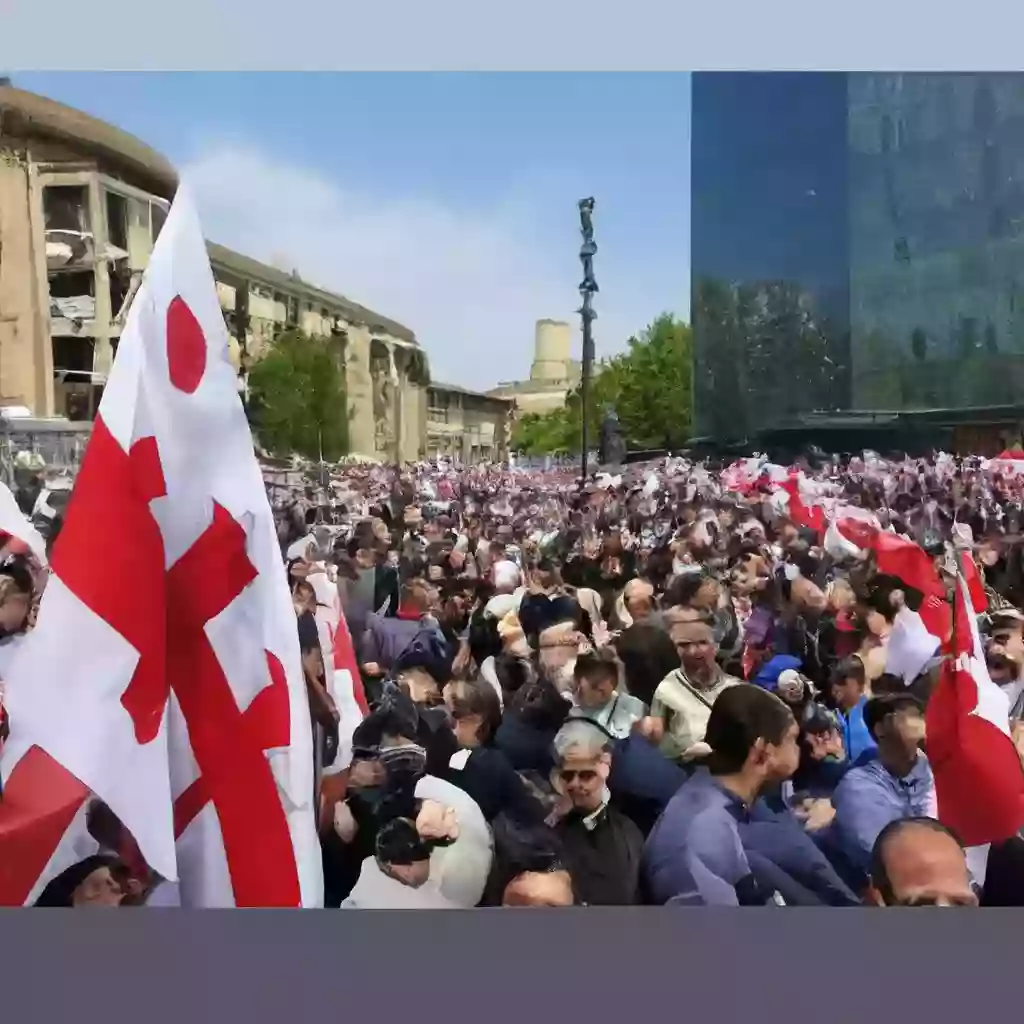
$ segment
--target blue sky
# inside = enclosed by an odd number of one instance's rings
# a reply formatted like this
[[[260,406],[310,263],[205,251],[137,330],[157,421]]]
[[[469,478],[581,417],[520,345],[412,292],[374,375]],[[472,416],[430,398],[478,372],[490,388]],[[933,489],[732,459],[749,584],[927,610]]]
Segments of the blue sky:
[[[534,320],[544,317],[578,320],[579,240],[576,199],[595,195],[596,275],[600,285],[595,330],[599,355],[613,352],[662,310],[689,313],[689,76],[681,73],[133,73],[54,73],[17,73],[14,84],[85,110],[133,133],[167,156],[194,183],[208,237],[266,261],[275,261],[412,327],[430,354],[434,378],[481,389],[528,373]]]

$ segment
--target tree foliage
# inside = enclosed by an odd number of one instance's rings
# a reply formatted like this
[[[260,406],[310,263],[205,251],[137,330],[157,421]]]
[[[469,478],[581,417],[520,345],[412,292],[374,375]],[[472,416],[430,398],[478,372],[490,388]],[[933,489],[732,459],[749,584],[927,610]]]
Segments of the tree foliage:
[[[577,408],[574,414],[566,405],[545,414],[526,413],[517,420],[513,432],[512,447],[529,455],[556,454],[578,451],[580,444],[580,421]]]
[[[308,335],[298,329],[281,333],[264,357],[254,365],[249,375],[250,415],[260,442],[268,451],[278,455],[299,454],[311,459],[335,460],[347,453],[349,417],[344,374],[334,343],[327,339]]]
[[[596,447],[606,407],[614,407],[629,446],[635,449],[682,446],[690,436],[692,413],[692,334],[689,325],[665,312],[637,336],[630,338],[625,351],[599,363],[592,378],[588,415],[590,445]],[[564,406],[544,415],[528,414],[518,419],[513,435],[513,447],[529,455],[577,451],[580,445],[581,429],[581,400],[577,389],[568,395]]]

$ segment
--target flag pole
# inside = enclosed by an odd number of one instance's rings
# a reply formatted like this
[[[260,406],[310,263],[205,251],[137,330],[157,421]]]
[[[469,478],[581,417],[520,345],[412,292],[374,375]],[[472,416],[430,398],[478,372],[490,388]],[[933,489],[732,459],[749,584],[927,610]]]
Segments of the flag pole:
[[[595,199],[589,197],[578,202],[583,243],[581,247],[579,257],[583,266],[584,276],[579,288],[583,303],[578,311],[582,321],[582,358],[580,388],[581,412],[581,487],[585,487],[589,468],[589,441],[588,437],[589,389],[594,357],[594,346],[592,330],[592,322],[597,316],[592,307],[592,299],[599,289],[593,273],[593,257],[598,249],[593,240],[593,226],[592,217]]]

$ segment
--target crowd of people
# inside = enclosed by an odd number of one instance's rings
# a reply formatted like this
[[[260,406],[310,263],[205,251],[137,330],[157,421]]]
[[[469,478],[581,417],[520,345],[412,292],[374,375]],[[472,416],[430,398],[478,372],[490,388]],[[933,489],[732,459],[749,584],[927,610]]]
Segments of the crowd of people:
[[[1024,890],[1018,881],[1024,838],[1009,835],[970,861],[960,839],[938,821],[924,710],[942,666],[941,645],[894,639],[901,609],[921,600],[906,583],[880,572],[875,560],[796,515],[777,468],[754,463],[729,467],[670,460],[597,477],[582,489],[570,473],[429,467],[351,470],[339,486],[340,525],[316,527],[324,513],[299,502],[281,514],[281,538],[296,599],[314,715],[328,737],[324,761],[345,764],[323,809],[323,855],[327,906],[810,905],[1016,905]],[[977,459],[884,459],[868,456],[802,465],[802,488],[876,518],[882,529],[911,538],[941,566],[953,545],[970,552],[988,594],[985,632],[990,673],[1004,691],[1016,739],[1024,705],[1024,564],[1018,526],[1022,490],[1017,478]],[[367,714],[355,725],[336,709],[327,687],[314,619],[335,586],[354,642]]]
[[[865,456],[821,459],[784,472],[760,459],[730,466],[675,458],[597,475],[583,486],[571,471],[449,466],[350,467],[335,474],[329,503],[299,493],[275,510],[295,608],[316,743],[325,906],[336,908],[438,908],[645,905],[1007,906],[1024,902],[1024,837],[1009,834],[978,853],[939,821],[924,712],[943,666],[941,640],[907,642],[900,612],[919,607],[922,596],[801,506],[802,494],[913,540],[946,574],[952,549],[967,554],[985,588],[986,610],[979,618],[991,677],[1001,688],[1017,746],[1024,752],[1024,541],[1020,529],[1024,478],[979,459]],[[50,905],[145,902],[150,886],[127,837],[117,835],[39,900]],[[0,629],[9,636],[27,627],[34,595],[31,572],[10,559],[0,580]],[[340,693],[332,632],[341,616],[359,666],[349,692]]]

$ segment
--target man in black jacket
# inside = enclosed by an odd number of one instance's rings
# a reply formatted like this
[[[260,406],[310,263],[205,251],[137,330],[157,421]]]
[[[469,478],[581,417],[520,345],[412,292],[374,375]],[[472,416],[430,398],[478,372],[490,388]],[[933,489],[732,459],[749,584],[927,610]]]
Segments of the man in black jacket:
[[[611,770],[612,740],[603,730],[588,720],[568,720],[555,738],[555,785],[562,798],[562,805],[555,813],[554,827],[560,842],[562,861],[569,872],[578,901],[585,905],[631,905],[640,903],[639,878],[644,839],[636,824],[611,805],[607,781]]]

